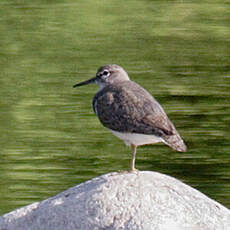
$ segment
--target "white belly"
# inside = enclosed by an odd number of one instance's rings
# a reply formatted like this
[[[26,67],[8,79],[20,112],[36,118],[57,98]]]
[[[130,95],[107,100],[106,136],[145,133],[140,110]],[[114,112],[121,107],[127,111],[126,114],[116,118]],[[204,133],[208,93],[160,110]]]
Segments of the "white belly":
[[[124,141],[126,145],[130,146],[131,144],[137,146],[141,145],[152,144],[160,142],[164,142],[162,138],[152,135],[139,134],[135,133],[123,133],[111,130],[113,134]]]

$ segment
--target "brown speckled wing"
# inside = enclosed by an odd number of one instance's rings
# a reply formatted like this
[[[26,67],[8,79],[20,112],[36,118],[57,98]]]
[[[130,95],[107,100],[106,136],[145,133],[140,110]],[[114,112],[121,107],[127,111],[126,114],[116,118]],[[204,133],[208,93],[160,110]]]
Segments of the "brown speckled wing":
[[[134,82],[130,81],[125,81],[115,85],[110,85],[106,87],[97,93],[94,98],[93,103],[94,110],[98,116],[102,124],[106,127],[113,130],[121,132],[136,133],[154,135],[162,137],[172,135],[177,133],[175,128],[171,122],[168,118],[163,109],[157,101],[144,89],[140,86]]]

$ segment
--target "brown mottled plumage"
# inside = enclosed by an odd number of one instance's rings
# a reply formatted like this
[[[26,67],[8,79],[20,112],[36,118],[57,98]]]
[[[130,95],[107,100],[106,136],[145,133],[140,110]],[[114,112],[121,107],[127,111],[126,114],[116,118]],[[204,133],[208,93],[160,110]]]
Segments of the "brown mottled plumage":
[[[159,103],[154,98],[154,97],[138,84],[130,80],[127,74],[122,67],[113,64],[111,65],[107,65],[99,68],[95,78],[89,80],[75,85],[74,87],[92,83],[97,83],[102,87],[94,97],[93,102],[93,107],[95,112],[99,118],[100,122],[106,127],[110,129],[114,134],[123,140],[128,145],[132,146],[133,150],[133,158],[131,162],[131,171],[135,170],[135,158],[137,145],[138,146],[146,144],[151,144],[159,142],[163,142],[175,150],[183,152],[186,151],[186,147],[179,134]]]

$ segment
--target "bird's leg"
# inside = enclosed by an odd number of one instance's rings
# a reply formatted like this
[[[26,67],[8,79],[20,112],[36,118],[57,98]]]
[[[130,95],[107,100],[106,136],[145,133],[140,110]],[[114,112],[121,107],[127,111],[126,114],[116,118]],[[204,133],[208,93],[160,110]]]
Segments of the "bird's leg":
[[[137,146],[136,146],[132,144],[131,143],[131,147],[133,151],[133,155],[132,159],[130,163],[130,170],[131,172],[136,171],[137,171],[135,168],[135,164],[136,152]]]

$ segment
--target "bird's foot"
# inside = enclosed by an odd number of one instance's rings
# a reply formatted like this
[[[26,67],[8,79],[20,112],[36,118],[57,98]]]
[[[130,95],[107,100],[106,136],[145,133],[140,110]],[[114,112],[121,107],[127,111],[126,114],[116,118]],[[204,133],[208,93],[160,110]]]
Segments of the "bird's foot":
[[[139,170],[135,168],[130,168],[129,173],[133,173],[138,174],[139,172]]]
[[[118,173],[123,174],[129,173],[133,173],[138,174],[140,171],[137,169],[135,168],[131,169],[131,168],[128,170],[119,170]]]

